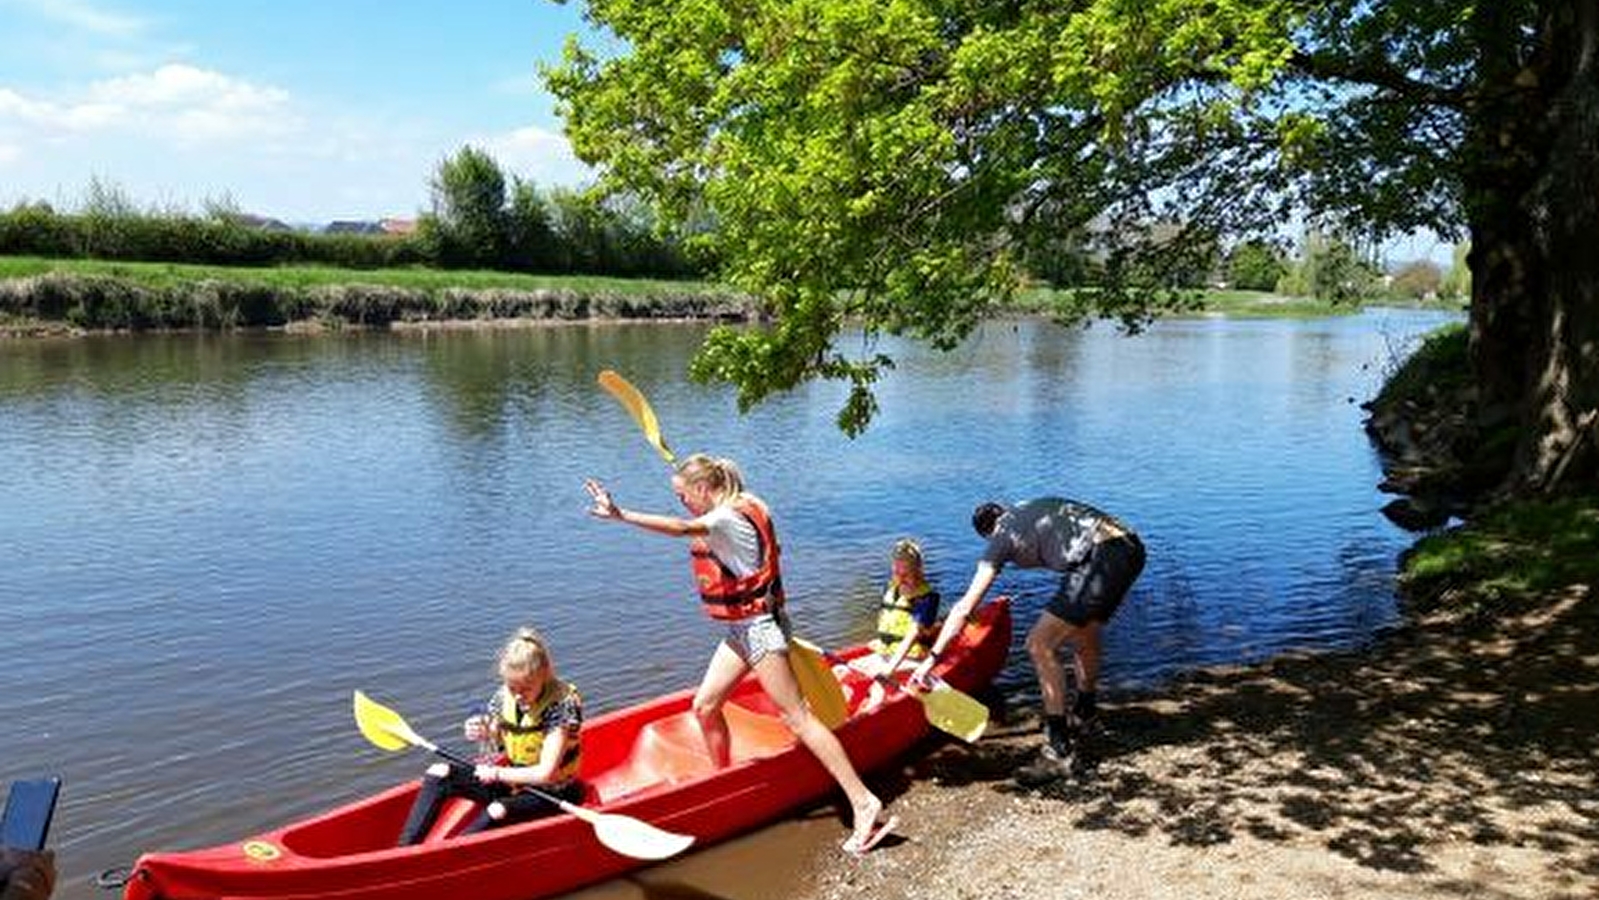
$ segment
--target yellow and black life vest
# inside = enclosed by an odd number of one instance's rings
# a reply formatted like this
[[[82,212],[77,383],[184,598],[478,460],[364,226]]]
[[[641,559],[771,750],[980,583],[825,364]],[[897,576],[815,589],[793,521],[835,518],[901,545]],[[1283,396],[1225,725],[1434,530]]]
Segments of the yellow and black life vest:
[[[890,584],[882,599],[877,624],[877,636],[870,644],[871,650],[887,658],[898,652],[901,641],[911,637],[915,642],[907,654],[907,659],[922,659],[930,648],[930,642],[921,636],[920,627],[913,614],[917,601],[932,594],[936,603],[937,593],[924,581],[906,593],[901,593],[897,584]]]
[[[690,544],[693,571],[701,598],[708,614],[717,620],[740,620],[781,607],[784,598],[779,561],[780,552],[771,518],[766,506],[757,498],[748,494],[741,494],[731,501],[735,511],[754,525],[759,541],[761,564],[757,570],[743,577],[737,576],[712,553],[708,541],[697,537]]]
[[[577,695],[577,689],[569,683],[552,679],[533,708],[523,711],[515,696],[503,688],[500,692],[500,735],[507,758],[512,766],[533,766],[540,761],[546,734],[540,724],[544,714],[554,704],[571,695]],[[550,778],[550,783],[557,784],[577,778],[581,761],[581,734],[574,734],[569,737],[557,769]],[[581,704],[580,695],[573,698]]]

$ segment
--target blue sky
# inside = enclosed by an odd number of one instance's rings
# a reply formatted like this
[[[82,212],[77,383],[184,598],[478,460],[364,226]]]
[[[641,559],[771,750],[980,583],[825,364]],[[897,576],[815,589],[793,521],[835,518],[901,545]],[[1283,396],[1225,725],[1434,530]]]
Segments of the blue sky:
[[[230,198],[242,209],[295,222],[411,215],[427,205],[427,183],[438,162],[469,143],[490,151],[509,171],[543,186],[581,184],[589,174],[571,155],[550,97],[536,78],[537,63],[557,61],[567,34],[581,31],[593,43],[576,4],[560,5],[544,0],[477,0],[451,5],[364,0],[0,0],[0,208],[33,199],[68,208],[79,206],[92,179],[117,187],[139,207],[200,211],[207,200]]]

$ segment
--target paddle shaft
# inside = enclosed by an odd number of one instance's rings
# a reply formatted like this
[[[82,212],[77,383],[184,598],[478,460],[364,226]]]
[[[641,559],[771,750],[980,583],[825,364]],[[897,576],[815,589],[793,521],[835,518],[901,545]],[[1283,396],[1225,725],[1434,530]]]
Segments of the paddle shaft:
[[[519,785],[520,789],[527,791],[591,826],[599,842],[617,853],[642,859],[660,860],[681,852],[694,842],[694,836],[670,833],[629,816],[594,811],[566,801],[532,785]],[[354,693],[354,712],[359,730],[373,744],[384,750],[395,751],[408,747],[427,749],[456,765],[477,768],[475,763],[441,747],[417,733],[397,712],[376,702],[357,689]]]
[[[517,789],[526,791],[556,805],[564,811],[582,818],[588,819],[596,815],[593,811],[585,809],[553,795],[533,785],[522,784],[513,786]],[[418,736],[420,746],[453,763],[475,769],[476,763]]]

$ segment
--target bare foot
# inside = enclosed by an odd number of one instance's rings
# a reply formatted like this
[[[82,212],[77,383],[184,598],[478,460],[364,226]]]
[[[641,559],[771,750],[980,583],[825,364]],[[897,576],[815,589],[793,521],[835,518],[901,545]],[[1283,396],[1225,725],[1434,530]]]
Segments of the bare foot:
[[[898,818],[890,815],[886,820],[879,820],[883,810],[882,803],[874,796],[870,802],[854,810],[854,825],[852,835],[841,845],[845,852],[857,855],[862,855],[871,850],[898,825]]]

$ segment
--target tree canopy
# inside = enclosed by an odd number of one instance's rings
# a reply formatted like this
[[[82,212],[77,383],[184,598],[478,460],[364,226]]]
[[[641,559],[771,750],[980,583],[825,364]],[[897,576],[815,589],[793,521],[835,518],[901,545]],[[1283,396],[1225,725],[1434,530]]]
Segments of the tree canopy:
[[[1472,239],[1473,345],[1485,410],[1516,409],[1492,425],[1518,428],[1516,478],[1536,488],[1594,468],[1595,351],[1572,322],[1593,320],[1599,263],[1576,262],[1571,252],[1595,232],[1599,14],[1591,2],[1410,0],[1073,0],[1067,3],[942,0],[587,0],[587,18],[619,39],[605,54],[570,41],[563,62],[546,73],[579,156],[600,168],[604,186],[638,192],[673,221],[706,220],[728,278],[765,299],[770,317],[763,327],[715,330],[693,365],[695,375],[736,383],[743,406],[812,376],[845,379],[854,387],[839,422],[851,432],[864,426],[875,407],[869,386],[891,360],[870,349],[851,357],[833,339],[849,324],[953,347],[1014,288],[1025,249],[1053,242],[1102,248],[1101,282],[1069,314],[1113,317],[1134,326],[1183,300],[1163,287],[1223,241],[1271,236],[1295,216],[1372,240],[1421,228]]]

